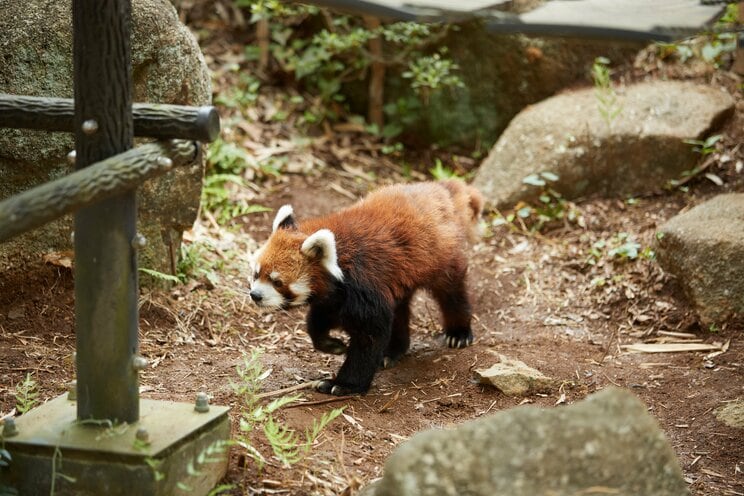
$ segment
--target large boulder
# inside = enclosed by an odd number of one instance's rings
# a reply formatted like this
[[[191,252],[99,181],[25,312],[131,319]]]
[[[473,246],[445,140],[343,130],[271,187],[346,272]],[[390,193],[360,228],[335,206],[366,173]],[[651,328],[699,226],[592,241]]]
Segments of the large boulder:
[[[23,95],[73,98],[72,54],[72,8],[70,0],[0,0],[0,86],[0,92]],[[194,36],[179,21],[174,7],[166,0],[132,0],[132,68],[134,83],[134,101],[194,105],[204,105],[212,102],[209,72]],[[166,272],[171,272],[173,254],[177,254],[182,232],[194,223],[199,204],[203,171],[203,159],[189,166],[178,168],[161,178],[145,183],[138,193],[139,220],[137,229],[148,238],[148,246],[141,252],[140,265]],[[0,199],[69,173],[71,168],[64,158],[75,146],[72,134],[10,129],[0,129]],[[0,266],[13,266],[28,258],[37,258],[40,252],[70,249],[71,215],[0,245]]]
[[[602,104],[596,89],[590,88],[560,94],[527,108],[514,118],[481,165],[473,183],[483,192],[488,202],[500,208],[508,208],[521,200],[532,201],[541,193],[541,187],[523,182],[526,177],[548,171],[559,177],[549,185],[568,199],[573,199],[592,195],[621,196],[641,194],[657,190],[694,166],[699,156],[684,139],[701,139],[719,126],[734,112],[734,101],[730,95],[712,87],[685,82],[656,81],[616,88],[615,102]],[[614,117],[607,115],[619,111]]]
[[[744,319],[744,193],[719,195],[666,222],[658,231],[656,245],[657,257],[663,269],[676,277],[704,325],[718,324],[737,319]]]
[[[447,54],[459,67],[458,73],[465,84],[463,88],[434,92],[422,110],[423,119],[418,130],[432,142],[444,145],[459,145],[473,148],[493,144],[515,115],[527,106],[538,102],[579,81],[586,81],[589,77],[594,60],[600,56],[608,57],[614,64],[620,64],[633,58],[643,45],[619,42],[564,38],[543,38],[520,35],[495,35],[477,21],[472,21],[451,32],[441,43],[447,50]]]
[[[543,409],[528,406],[515,408],[469,422],[450,430],[430,430],[417,434],[397,448],[386,463],[383,479],[362,492],[363,496],[391,496],[406,495],[429,496],[459,495],[480,496],[519,496],[550,495],[561,496],[602,493],[623,496],[681,496],[689,493],[672,448],[643,403],[627,390],[608,388],[576,404],[566,407]]]

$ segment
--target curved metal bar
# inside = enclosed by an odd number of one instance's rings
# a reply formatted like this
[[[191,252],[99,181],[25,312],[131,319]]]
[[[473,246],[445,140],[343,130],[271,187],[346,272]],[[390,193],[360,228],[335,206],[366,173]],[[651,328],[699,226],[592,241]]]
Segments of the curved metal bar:
[[[163,174],[175,166],[183,165],[193,162],[197,154],[198,146],[194,141],[171,141],[146,144],[96,163],[63,177],[28,190],[0,202],[0,243],[21,233],[49,222],[65,214],[70,213],[104,199],[135,188],[143,181]]]
[[[196,107],[166,104],[136,103],[131,107],[134,121],[134,135],[140,137],[149,137],[159,139],[183,139],[210,142],[216,139],[220,132],[220,119],[216,108],[212,106]],[[70,99],[9,95],[0,93],[0,127],[19,128],[64,132],[74,132],[74,101]]]

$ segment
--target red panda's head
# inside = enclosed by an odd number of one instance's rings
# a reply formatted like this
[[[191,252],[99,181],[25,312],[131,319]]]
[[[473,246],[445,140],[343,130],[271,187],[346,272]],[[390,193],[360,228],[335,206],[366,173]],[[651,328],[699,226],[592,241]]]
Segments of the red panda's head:
[[[253,279],[251,285],[250,296],[257,305],[270,309],[302,305],[308,302],[309,298],[326,290],[330,278],[343,281],[343,273],[338,265],[335,236],[329,229],[320,229],[309,235],[298,230],[291,206],[286,205],[280,208],[274,220],[272,234],[264,246],[254,254],[253,267]]]

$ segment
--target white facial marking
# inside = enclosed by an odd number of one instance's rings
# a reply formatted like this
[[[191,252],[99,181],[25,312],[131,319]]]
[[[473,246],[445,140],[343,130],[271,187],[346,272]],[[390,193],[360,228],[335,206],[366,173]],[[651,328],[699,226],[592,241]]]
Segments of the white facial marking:
[[[254,252],[250,258],[250,263],[251,271],[250,280],[254,279],[256,274],[260,272],[261,265],[258,261],[263,253],[264,249],[265,249],[265,245],[260,248]]]
[[[303,243],[301,247],[301,252],[308,257],[320,256],[321,263],[330,274],[340,281],[344,278],[343,273],[338,264],[337,257],[335,237],[332,231],[325,229],[321,229],[308,237]]]
[[[256,302],[257,305],[264,308],[279,308],[283,306],[285,302],[284,296],[279,293],[272,285],[257,279],[251,286],[251,292],[258,293],[261,297],[260,301]]]
[[[276,271],[272,271],[269,276],[269,278],[271,281],[275,281],[279,279],[280,279],[280,274]]]
[[[290,304],[293,306],[297,306],[302,305],[306,303],[311,293],[311,289],[307,278],[303,278],[290,284],[289,288],[296,297]]]
[[[276,232],[279,227],[279,225],[283,222],[289,217],[293,215],[293,209],[291,205],[284,205],[279,209],[275,218],[273,224],[272,232]]]

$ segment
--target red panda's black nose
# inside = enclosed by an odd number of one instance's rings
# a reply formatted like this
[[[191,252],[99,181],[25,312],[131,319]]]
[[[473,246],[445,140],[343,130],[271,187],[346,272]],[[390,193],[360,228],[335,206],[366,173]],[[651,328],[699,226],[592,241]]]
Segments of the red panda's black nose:
[[[249,292],[249,294],[252,299],[253,300],[258,303],[259,302],[263,299],[263,295],[258,291],[254,290]]]

